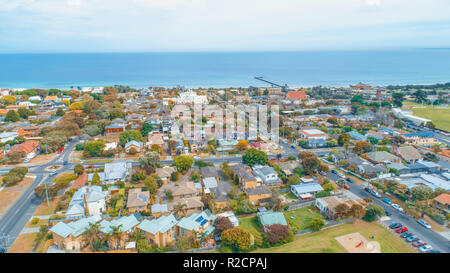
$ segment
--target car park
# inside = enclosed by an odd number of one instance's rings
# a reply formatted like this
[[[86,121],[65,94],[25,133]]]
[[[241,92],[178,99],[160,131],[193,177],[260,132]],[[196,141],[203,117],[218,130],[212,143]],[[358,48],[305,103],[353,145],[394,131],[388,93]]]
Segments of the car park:
[[[418,240],[414,242],[411,244],[415,247],[420,247],[426,245],[427,243],[421,240]]]
[[[382,197],[382,201],[387,204],[389,205],[393,202],[388,198],[384,197],[383,199]]]
[[[406,227],[401,227],[397,229],[396,228],[396,233],[403,233],[408,231],[408,228]]]
[[[431,229],[431,225],[426,221],[424,219],[421,219],[417,220],[417,222],[428,229]]]
[[[418,236],[414,235],[411,236],[406,238],[406,241],[411,242],[413,242],[419,240]]]
[[[418,250],[423,253],[430,251],[433,249],[431,245],[425,245],[420,247],[419,246]]]

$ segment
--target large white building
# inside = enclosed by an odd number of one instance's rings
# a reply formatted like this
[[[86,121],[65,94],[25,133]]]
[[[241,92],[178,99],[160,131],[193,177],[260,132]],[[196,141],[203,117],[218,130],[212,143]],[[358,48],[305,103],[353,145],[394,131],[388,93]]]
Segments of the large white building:
[[[431,120],[425,118],[419,117],[413,115],[412,111],[406,110],[406,111],[399,108],[393,108],[392,111],[395,117],[399,118],[400,119],[406,119],[412,122],[417,125],[427,125],[425,124],[431,121]]]
[[[197,93],[193,91],[190,91],[186,92],[180,93],[178,98],[176,98],[176,103],[183,104],[190,104],[194,103],[207,104],[208,102],[207,96],[205,95],[197,95]]]

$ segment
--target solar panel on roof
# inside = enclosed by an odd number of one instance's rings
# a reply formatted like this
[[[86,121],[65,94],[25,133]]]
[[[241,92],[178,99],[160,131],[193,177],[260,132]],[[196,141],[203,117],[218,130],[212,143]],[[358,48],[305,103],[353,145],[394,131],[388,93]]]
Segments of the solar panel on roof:
[[[204,218],[201,216],[195,220],[196,222],[200,223]]]
[[[209,221],[205,219],[205,221],[204,219],[201,223],[201,226],[203,226]]]

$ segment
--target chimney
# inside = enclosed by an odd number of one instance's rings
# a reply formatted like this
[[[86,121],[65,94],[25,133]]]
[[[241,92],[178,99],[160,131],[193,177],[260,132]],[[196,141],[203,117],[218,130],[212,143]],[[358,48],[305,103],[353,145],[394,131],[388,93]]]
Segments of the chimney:
[[[85,211],[85,215],[89,215],[87,200],[87,194],[84,194],[84,203]]]

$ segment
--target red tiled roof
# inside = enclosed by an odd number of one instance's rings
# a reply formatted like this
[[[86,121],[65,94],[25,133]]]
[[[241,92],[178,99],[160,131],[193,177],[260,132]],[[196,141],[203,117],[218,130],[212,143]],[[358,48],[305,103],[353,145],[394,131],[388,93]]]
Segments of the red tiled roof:
[[[27,154],[28,154],[36,149],[39,145],[39,141],[26,141],[22,143],[17,145],[14,145],[8,153],[9,154],[12,152],[19,151],[23,151]]]
[[[306,95],[305,91],[292,91],[288,92],[288,93],[286,97],[287,99],[296,100],[302,100],[306,99]]]
[[[444,193],[440,195],[433,199],[436,201],[440,203],[445,205],[450,204],[450,194],[448,194]]]

